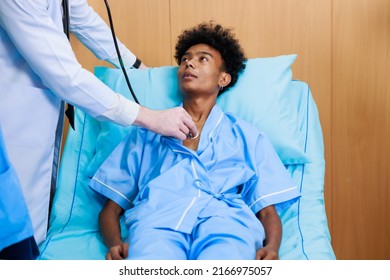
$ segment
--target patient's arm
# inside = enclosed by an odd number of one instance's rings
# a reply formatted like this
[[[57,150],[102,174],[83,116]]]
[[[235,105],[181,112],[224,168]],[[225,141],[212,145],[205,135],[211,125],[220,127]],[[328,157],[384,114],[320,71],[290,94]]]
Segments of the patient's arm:
[[[119,219],[123,211],[121,207],[110,199],[109,198],[101,211],[99,215],[99,222],[102,235],[105,243],[109,249],[106,255],[106,260],[118,260],[126,258],[128,254],[128,243],[125,243],[122,241],[120,225]]]
[[[258,250],[256,255],[256,259],[261,260],[273,260],[278,259],[278,251],[281,243],[282,231],[282,227],[280,219],[273,205],[264,208],[257,213],[257,216],[263,225],[265,232],[265,242],[264,247]]]

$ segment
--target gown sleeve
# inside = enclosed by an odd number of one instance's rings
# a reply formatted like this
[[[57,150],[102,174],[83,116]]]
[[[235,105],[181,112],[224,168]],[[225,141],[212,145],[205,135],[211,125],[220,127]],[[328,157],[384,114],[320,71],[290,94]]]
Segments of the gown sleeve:
[[[277,154],[271,143],[265,135],[259,132],[255,149],[255,170],[256,176],[245,184],[243,194],[245,202],[247,203],[254,213],[256,213],[262,209],[270,205],[274,205],[300,197],[300,193],[299,189],[295,184]]]

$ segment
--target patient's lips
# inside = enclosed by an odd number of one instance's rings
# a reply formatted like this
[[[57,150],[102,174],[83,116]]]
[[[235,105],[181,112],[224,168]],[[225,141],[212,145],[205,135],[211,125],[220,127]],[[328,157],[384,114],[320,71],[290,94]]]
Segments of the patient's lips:
[[[185,71],[183,75],[182,76],[183,79],[192,78],[197,78],[197,76],[190,71]]]

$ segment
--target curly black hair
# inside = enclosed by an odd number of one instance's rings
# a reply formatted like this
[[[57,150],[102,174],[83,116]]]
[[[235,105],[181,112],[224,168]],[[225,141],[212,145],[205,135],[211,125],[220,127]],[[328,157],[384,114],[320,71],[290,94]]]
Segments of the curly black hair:
[[[191,47],[198,44],[206,44],[220,52],[223,62],[223,70],[231,75],[231,82],[218,93],[221,94],[231,87],[237,82],[239,74],[245,69],[245,63],[247,59],[242,48],[241,47],[238,40],[235,38],[231,28],[225,28],[219,24],[216,24],[212,21],[209,22],[204,22],[192,28],[185,30],[182,34],[178,36],[178,41],[175,47],[175,58],[178,65],[180,65],[182,57],[187,50]]]

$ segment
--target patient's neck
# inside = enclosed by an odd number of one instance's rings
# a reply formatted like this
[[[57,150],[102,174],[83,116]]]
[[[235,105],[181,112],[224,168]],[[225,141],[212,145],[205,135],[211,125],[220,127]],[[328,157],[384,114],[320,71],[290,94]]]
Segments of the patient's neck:
[[[188,98],[190,99],[185,99],[183,102],[183,107],[190,115],[197,126],[199,125],[203,126],[206,120],[212,109],[216,103],[215,99],[207,98]]]
[[[183,145],[195,151],[197,150],[203,127],[210,113],[216,102],[214,98],[188,98],[183,101],[183,108],[189,113],[197,128],[200,135],[195,139],[187,139],[183,141]]]

